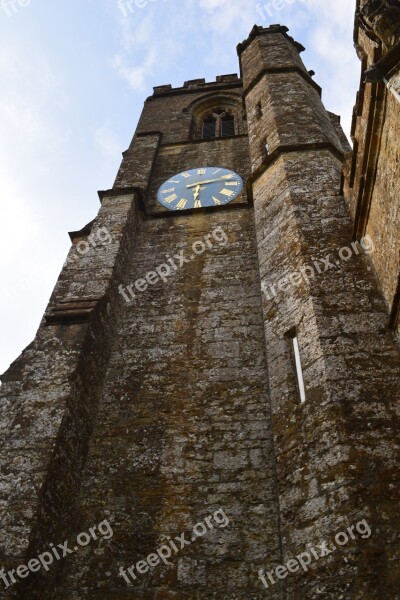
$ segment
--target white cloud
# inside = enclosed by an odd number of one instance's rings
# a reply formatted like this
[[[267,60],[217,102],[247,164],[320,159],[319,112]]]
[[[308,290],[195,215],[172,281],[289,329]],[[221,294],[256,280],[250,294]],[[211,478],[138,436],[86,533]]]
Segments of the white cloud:
[[[205,20],[205,24],[208,24],[209,27],[219,32],[225,32],[231,29],[236,23],[240,23],[248,16],[250,11],[254,14],[254,19],[256,14],[248,0],[200,0],[200,7],[205,10],[207,14],[211,15],[210,19]]]
[[[128,56],[120,54],[115,55],[111,61],[111,65],[115,71],[122,79],[126,81],[133,90],[142,92],[146,91],[146,81],[148,77],[151,77],[152,70],[156,62],[156,54],[154,50],[150,50],[145,57],[143,61],[140,65],[130,65]]]

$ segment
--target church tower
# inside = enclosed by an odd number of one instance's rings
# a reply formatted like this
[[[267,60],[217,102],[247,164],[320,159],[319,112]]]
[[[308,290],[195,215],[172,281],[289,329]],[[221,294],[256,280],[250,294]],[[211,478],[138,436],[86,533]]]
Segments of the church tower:
[[[300,58],[303,47],[289,36],[286,26],[256,27],[238,48],[241,75],[219,75],[215,82],[188,80],[181,89],[163,84],[148,98],[130,147],[125,153],[113,188],[100,193],[101,209],[92,223],[71,235],[72,246],[34,341],[3,375],[1,392],[2,460],[1,598],[32,600],[170,600],[353,599],[397,598],[400,591],[400,575],[396,561],[399,549],[400,352],[371,258],[375,248],[372,236],[353,237],[353,220],[343,195],[342,166],[352,154],[337,117],[324,109],[320,89]]]

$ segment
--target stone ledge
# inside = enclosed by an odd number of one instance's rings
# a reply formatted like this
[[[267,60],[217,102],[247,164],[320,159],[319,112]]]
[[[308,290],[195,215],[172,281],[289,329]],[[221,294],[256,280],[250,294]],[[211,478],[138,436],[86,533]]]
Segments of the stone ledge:
[[[297,73],[308,83],[316,90],[320,97],[322,96],[322,89],[312,78],[309,72],[303,71],[300,67],[296,66],[290,67],[266,68],[259,72],[257,76],[243,92],[243,97],[245,100],[247,96],[252,90],[261,80],[265,76],[270,75],[290,73]]]
[[[321,150],[328,150],[339,160],[343,163],[345,156],[341,151],[332,144],[327,142],[320,143],[309,143],[303,144],[283,145],[279,146],[269,155],[264,159],[263,164],[249,177],[249,183],[252,184],[274,163],[283,155],[286,154],[300,152],[309,152]]]
[[[45,325],[72,324],[88,322],[90,319],[98,303],[102,299],[100,298],[69,301],[61,302],[50,309],[45,315]]]

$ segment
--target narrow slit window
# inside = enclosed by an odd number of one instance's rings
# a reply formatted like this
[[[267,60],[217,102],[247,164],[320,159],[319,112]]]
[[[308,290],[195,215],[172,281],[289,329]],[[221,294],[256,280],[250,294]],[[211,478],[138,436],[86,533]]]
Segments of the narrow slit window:
[[[297,335],[293,334],[291,337],[292,348],[295,365],[296,371],[297,383],[299,395],[301,403],[304,403],[306,399],[306,395],[303,375],[303,371],[301,361],[299,344]]]
[[[221,136],[223,137],[234,136],[235,134],[235,120],[233,116],[228,114],[225,115],[221,117]]]
[[[203,130],[202,134],[203,139],[214,139],[216,136],[216,127],[217,123],[215,118],[212,116],[210,116],[203,121]]]

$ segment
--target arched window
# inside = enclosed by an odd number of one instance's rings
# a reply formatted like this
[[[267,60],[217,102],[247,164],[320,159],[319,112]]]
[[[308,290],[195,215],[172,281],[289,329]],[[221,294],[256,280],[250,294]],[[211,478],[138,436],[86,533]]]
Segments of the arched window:
[[[202,138],[205,139],[213,139],[216,137],[217,131],[217,120],[215,116],[214,115],[210,115],[203,121]]]
[[[230,114],[229,113],[225,113],[225,114],[221,116],[221,136],[224,137],[231,136],[235,135],[235,121],[234,117]]]
[[[218,137],[227,137],[235,135],[236,131],[235,117],[228,111],[222,108],[216,108],[203,119],[202,124],[202,139],[214,139]]]

